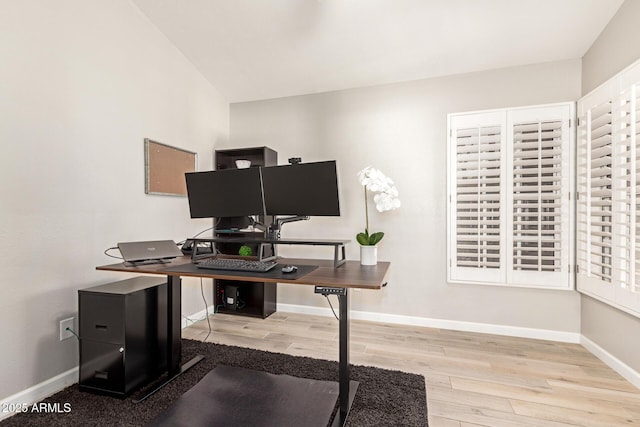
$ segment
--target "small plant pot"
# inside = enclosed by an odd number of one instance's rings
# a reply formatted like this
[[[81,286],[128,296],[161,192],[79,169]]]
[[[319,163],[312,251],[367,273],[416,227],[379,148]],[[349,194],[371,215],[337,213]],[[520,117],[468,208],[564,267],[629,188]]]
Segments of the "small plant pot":
[[[361,245],[360,248],[360,261],[361,265],[377,265],[377,246],[373,246]]]

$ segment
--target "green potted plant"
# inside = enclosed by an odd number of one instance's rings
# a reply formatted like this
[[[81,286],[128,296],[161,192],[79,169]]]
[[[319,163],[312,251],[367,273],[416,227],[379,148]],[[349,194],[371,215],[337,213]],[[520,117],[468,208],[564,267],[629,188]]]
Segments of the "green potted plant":
[[[360,245],[361,265],[373,265],[377,264],[377,244],[384,238],[384,232],[381,231],[370,233],[369,223],[368,200],[368,192],[374,193],[373,201],[374,200],[377,211],[382,212],[399,208],[401,204],[398,198],[398,191],[393,181],[379,170],[369,166],[358,172],[358,177],[360,184],[364,187],[365,209],[365,227],[364,231],[357,234],[356,239]]]

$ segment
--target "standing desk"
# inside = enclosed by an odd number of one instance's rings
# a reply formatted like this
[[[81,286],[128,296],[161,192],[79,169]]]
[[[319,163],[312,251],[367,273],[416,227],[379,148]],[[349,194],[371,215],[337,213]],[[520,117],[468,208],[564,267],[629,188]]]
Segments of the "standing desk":
[[[168,377],[166,382],[170,381],[200,361],[204,356],[197,356],[181,365],[181,277],[191,277],[245,281],[250,282],[268,282],[320,286],[343,289],[344,291],[337,295],[339,300],[339,411],[334,419],[333,426],[343,426],[346,422],[347,417],[357,390],[358,383],[350,381],[349,344],[349,307],[348,290],[353,288],[377,290],[386,285],[390,262],[379,262],[374,266],[361,266],[358,261],[347,261],[338,268],[334,268],[332,261],[328,260],[288,258],[279,258],[277,263],[301,266],[318,266],[303,276],[300,272],[292,273],[280,273],[280,266],[275,267],[271,274],[235,272],[216,270],[199,269],[192,264],[190,257],[185,256],[174,259],[170,263],[143,265],[129,267],[121,263],[99,266],[97,270],[131,273],[163,275],[167,276],[167,335],[168,339],[167,354]]]

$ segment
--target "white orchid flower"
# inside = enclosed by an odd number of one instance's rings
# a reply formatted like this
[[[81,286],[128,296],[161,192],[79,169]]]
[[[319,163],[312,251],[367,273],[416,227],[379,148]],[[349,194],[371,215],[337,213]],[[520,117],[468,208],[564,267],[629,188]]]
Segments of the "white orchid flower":
[[[402,205],[398,197],[398,191],[392,179],[386,176],[379,170],[370,166],[368,166],[357,173],[360,184],[364,187],[365,199],[365,205],[366,227],[364,233],[358,233],[357,238],[358,242],[362,245],[376,245],[382,238],[385,233],[379,232],[369,234],[368,206],[367,191],[376,193],[373,198],[377,210],[380,212],[397,209]]]

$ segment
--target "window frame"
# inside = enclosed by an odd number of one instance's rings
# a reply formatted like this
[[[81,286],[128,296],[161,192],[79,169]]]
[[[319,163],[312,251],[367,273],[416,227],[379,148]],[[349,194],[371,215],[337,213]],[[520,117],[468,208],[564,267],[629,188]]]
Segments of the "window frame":
[[[578,147],[578,159],[576,167],[578,185],[576,252],[577,264],[576,285],[578,291],[635,316],[640,317],[640,164],[640,61],[637,61],[580,99],[576,105],[579,121],[577,141]],[[611,164],[610,183],[611,212],[607,221],[603,220],[610,236],[610,279],[603,278],[601,273],[594,271],[597,267],[592,248],[593,239],[598,239],[599,231],[594,229],[591,212],[593,202],[591,180],[593,160],[593,154],[599,147],[593,148],[592,127],[593,116],[598,114],[603,105],[610,105],[610,150]]]
[[[514,287],[573,290],[575,285],[574,274],[574,243],[575,211],[573,194],[575,190],[574,168],[575,148],[575,102],[565,102],[552,104],[447,114],[447,140],[447,282]],[[561,253],[552,257],[560,264],[556,271],[538,271],[514,269],[514,258],[522,258],[521,254],[516,256],[514,250],[514,211],[514,156],[515,125],[526,123],[546,123],[552,121],[561,122],[560,175],[549,180],[560,182],[559,196],[560,212],[556,214],[560,222],[556,232],[560,234],[558,245],[551,248]],[[458,151],[457,134],[466,126],[489,126],[492,124],[501,128],[500,218],[500,268],[465,267],[456,265],[459,258],[458,246],[458,215],[459,202],[457,189],[459,182],[457,155]],[[529,264],[543,270],[543,247],[541,236],[533,249],[538,250],[538,264]],[[539,172],[538,188],[546,189],[542,182],[543,170],[540,164],[532,169]],[[542,213],[538,213],[538,227],[539,235],[549,233],[542,228]],[[536,206],[532,205],[533,211],[541,212],[544,206],[540,195]],[[538,147],[544,147],[542,132],[538,126],[540,142]],[[534,150],[541,159],[544,148]],[[520,229],[519,236],[527,234]]]

